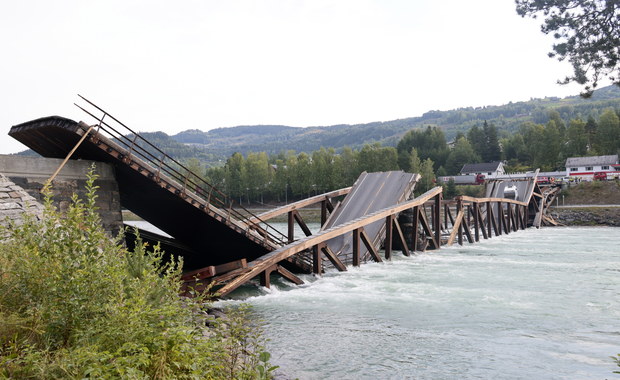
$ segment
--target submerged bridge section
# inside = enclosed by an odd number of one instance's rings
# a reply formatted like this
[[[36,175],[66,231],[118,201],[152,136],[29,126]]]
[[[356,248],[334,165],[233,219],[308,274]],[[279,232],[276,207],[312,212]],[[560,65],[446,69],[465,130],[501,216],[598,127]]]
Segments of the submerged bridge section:
[[[184,290],[188,294],[208,288],[219,296],[225,296],[247,282],[259,277],[261,285],[269,287],[272,274],[278,274],[296,284],[304,283],[295,273],[313,273],[319,276],[328,267],[345,272],[349,265],[357,266],[366,261],[380,262],[391,258],[395,241],[404,255],[467,241],[471,243],[534,226],[554,224],[545,212],[557,194],[558,189],[538,187],[535,173],[530,178],[501,180],[488,183],[485,198],[457,197],[452,200],[443,200],[442,187],[436,187],[413,199],[411,195],[420,176],[402,172],[363,173],[352,187],[309,198],[259,215],[252,214],[109,114],[84,98],[86,108],[78,106],[94,119],[94,125],[55,116],[35,120],[12,127],[9,134],[43,156],[59,158],[86,159],[108,163],[113,166],[119,186],[121,204],[171,236],[166,242],[169,247],[180,249],[185,260]],[[298,210],[311,205],[321,205],[321,229],[313,235]],[[267,222],[272,218],[284,214],[288,217],[288,232],[280,233]],[[411,217],[408,229],[403,229],[397,218],[401,212],[409,212]],[[294,233],[295,222],[299,225],[306,236],[296,240]],[[332,198],[346,196],[342,202],[334,205]]]

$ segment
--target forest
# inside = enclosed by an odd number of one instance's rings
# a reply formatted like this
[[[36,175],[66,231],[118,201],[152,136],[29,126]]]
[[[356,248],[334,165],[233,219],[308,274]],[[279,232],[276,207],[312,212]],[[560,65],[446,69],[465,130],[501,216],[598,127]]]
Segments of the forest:
[[[409,172],[422,174],[423,179],[417,188],[417,194],[433,187],[436,176],[456,175],[465,163],[505,161],[507,171],[524,171],[539,168],[543,171],[562,170],[567,157],[617,154],[620,149],[620,108],[606,108],[596,117],[590,115],[585,120],[579,117],[565,121],[557,110],[548,111],[545,123],[524,122],[513,132],[498,129],[495,124],[485,121],[474,125],[466,131],[457,133],[452,141],[448,141],[442,128],[435,126],[411,129],[398,141],[396,147],[384,146],[380,143],[366,144],[360,149],[344,148],[339,154],[333,147],[327,148],[323,147],[311,153],[288,151],[273,155],[262,152],[252,152],[245,155],[238,152],[231,155],[223,166],[208,168],[196,158],[187,161],[187,168],[195,173],[204,173],[205,179],[241,203],[282,203],[352,185],[361,172],[385,171],[402,169]]]

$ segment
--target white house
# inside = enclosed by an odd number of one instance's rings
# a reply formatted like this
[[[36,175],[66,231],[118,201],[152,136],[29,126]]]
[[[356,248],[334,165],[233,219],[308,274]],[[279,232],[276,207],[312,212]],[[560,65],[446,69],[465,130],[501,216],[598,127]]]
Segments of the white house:
[[[486,179],[493,178],[506,174],[503,163],[498,161],[498,162],[483,163],[467,164],[464,165],[460,172],[460,175],[472,175],[483,174]]]
[[[587,180],[592,180],[595,172],[606,172],[608,177],[617,177],[620,173],[617,168],[619,163],[618,159],[618,155],[605,155],[607,156],[573,157],[567,158],[565,166],[566,166],[566,176],[576,177]]]

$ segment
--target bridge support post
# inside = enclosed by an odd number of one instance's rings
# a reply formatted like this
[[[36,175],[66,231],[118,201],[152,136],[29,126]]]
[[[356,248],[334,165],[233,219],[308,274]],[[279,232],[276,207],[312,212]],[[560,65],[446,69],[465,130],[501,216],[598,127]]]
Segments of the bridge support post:
[[[288,242],[290,243],[294,241],[294,218],[293,211],[289,211],[287,214],[288,228]]]
[[[492,234],[492,225],[493,215],[491,206],[491,202],[486,202],[486,207],[487,215],[486,219],[487,227],[487,233],[489,238],[491,238]]]
[[[479,242],[480,238],[479,233],[479,209],[478,202],[474,202],[472,205],[473,217],[474,224],[475,242]]]
[[[442,198],[442,193],[438,193],[434,198],[435,199],[435,203],[433,211],[434,218],[433,223],[434,233],[436,244],[435,249],[439,249],[441,245],[441,223],[440,218]]]
[[[502,229],[503,215],[502,202],[500,201],[498,202],[497,203],[497,209],[498,207],[497,214],[497,220],[498,228],[497,233],[498,235],[502,235]]]
[[[313,273],[316,274],[321,275],[323,271],[322,258],[322,248],[320,243],[319,245],[317,245],[313,246],[312,250],[313,262]]]
[[[352,231],[352,262],[353,266],[358,267],[360,266],[360,229],[356,229]]]
[[[272,272],[277,269],[277,265],[272,265],[260,274],[260,285],[267,288],[270,288],[270,277]]]
[[[386,217],[386,223],[385,227],[386,229],[385,248],[385,259],[387,260],[391,260],[392,248],[392,241],[394,216],[392,215],[391,215]]]
[[[419,235],[418,227],[419,221],[419,207],[417,206],[413,208],[412,230],[412,239],[411,250],[414,252],[418,249],[417,244],[418,239]]]
[[[463,210],[462,198],[458,198],[457,201],[457,220],[461,220],[458,226],[458,244],[462,246],[463,244],[463,224],[465,220],[464,209]],[[460,213],[461,214],[459,219],[458,217]]]

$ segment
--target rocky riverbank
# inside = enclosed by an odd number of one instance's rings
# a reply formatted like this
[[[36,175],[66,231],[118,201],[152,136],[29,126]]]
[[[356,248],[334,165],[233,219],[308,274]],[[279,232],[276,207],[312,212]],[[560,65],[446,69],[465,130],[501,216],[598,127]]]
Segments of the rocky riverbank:
[[[620,207],[582,207],[578,208],[552,208],[550,214],[555,220],[565,225],[572,226],[594,226],[598,225],[605,226],[611,226],[620,227]]]

